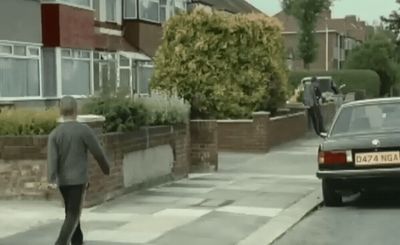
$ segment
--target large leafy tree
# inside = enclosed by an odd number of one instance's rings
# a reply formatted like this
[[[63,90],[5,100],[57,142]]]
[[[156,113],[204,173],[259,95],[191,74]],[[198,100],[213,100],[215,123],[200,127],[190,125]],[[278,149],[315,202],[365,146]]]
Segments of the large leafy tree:
[[[399,35],[400,33],[400,16],[399,12],[395,11],[394,11],[387,17],[381,17],[381,20],[386,24],[388,29],[392,31],[396,34]],[[397,3],[400,4],[400,0],[396,0]],[[398,41],[400,41],[399,39]]]
[[[196,10],[191,13],[178,15],[170,19],[165,25],[162,43],[155,57],[155,71],[152,82],[152,87],[156,90],[176,94],[191,104],[191,118],[241,118],[250,116],[251,112],[258,110],[273,110],[284,104],[286,93],[287,71],[284,56],[283,40],[279,23],[274,19],[261,14],[237,15],[227,15],[219,12],[209,13],[203,10]]]
[[[387,30],[388,30],[392,33],[392,37],[393,41],[396,45],[396,51],[395,49],[396,59],[399,64],[400,62],[400,14],[398,11],[394,11],[387,17],[381,17],[381,19]],[[400,0],[396,0],[397,3],[400,4]]]
[[[316,27],[319,16],[322,12],[329,9],[333,0],[282,0],[282,7],[285,13],[292,16],[297,19],[299,27],[301,31],[299,40],[298,47],[299,54],[303,61],[305,68],[308,69],[310,64],[315,60],[318,43],[315,41],[314,31]]]
[[[390,92],[390,88],[395,84],[397,75],[397,65],[394,52],[395,46],[390,38],[387,34],[380,32],[375,34],[363,44],[353,50],[346,61],[346,68],[353,69],[368,69],[373,70],[377,72],[380,78],[381,82],[381,86],[380,90],[382,95],[386,95]]]

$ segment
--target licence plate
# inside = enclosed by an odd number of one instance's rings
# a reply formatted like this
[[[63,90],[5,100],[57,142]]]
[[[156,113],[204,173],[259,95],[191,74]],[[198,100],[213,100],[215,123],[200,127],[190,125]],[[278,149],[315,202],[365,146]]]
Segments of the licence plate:
[[[392,152],[383,152],[363,153],[359,153],[355,154],[355,165],[360,166],[382,165],[385,165],[400,164],[400,151],[394,151]]]

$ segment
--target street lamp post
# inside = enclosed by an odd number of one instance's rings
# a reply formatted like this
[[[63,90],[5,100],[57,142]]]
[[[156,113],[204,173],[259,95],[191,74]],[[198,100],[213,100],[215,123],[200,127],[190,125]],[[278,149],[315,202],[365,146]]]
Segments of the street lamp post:
[[[329,34],[328,25],[328,18],[325,18],[325,37],[326,41],[325,44],[326,42],[325,53],[325,70],[328,71],[329,69],[329,37],[328,32]]]

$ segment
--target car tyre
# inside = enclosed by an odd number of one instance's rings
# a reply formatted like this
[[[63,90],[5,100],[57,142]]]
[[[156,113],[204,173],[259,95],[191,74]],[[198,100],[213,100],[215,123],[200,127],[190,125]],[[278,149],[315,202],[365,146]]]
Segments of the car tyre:
[[[322,187],[324,202],[325,206],[331,207],[335,207],[343,205],[342,204],[342,196],[336,191],[334,183],[333,183],[330,181],[325,179],[323,180],[322,181]]]

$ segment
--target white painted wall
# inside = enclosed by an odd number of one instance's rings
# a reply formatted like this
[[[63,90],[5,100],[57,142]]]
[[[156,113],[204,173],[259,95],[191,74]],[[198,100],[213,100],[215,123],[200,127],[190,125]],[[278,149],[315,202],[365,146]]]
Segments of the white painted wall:
[[[132,152],[125,155],[123,161],[124,186],[129,187],[136,184],[142,183],[148,180],[154,179],[158,177],[163,177],[168,175],[172,173],[173,159],[173,153],[172,149],[170,145],[165,145],[147,149],[142,151]]]

